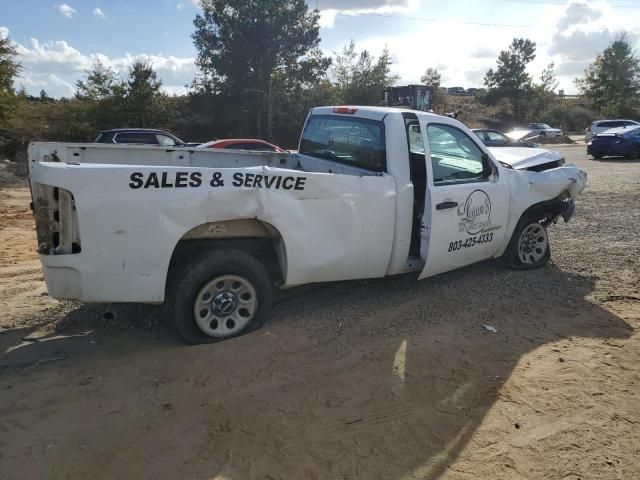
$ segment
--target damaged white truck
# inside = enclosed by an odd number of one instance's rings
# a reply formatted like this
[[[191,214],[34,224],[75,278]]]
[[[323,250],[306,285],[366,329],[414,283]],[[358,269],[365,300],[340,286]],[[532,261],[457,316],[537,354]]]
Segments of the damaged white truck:
[[[306,120],[297,153],[253,152],[126,145],[33,143],[29,147],[30,180],[39,249],[48,291],[54,298],[96,302],[137,302],[165,304],[181,337],[189,343],[211,342],[237,336],[260,327],[270,312],[274,289],[312,283],[380,277],[415,271],[421,279],[487,259],[503,256],[513,268],[528,269],[543,266],[551,256],[546,228],[560,217],[568,221],[574,210],[574,199],[586,185],[586,174],[559,157],[531,150],[532,160],[488,150],[469,129],[453,119],[416,111],[373,107],[314,107]]]

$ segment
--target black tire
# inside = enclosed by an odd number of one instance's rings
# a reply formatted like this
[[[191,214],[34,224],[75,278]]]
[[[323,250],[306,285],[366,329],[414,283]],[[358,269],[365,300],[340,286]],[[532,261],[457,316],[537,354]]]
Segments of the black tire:
[[[244,252],[236,250],[205,251],[194,258],[170,279],[167,289],[167,310],[175,328],[184,341],[189,344],[213,343],[240,336],[258,329],[263,325],[271,309],[273,298],[273,288],[270,276],[263,264],[254,257]],[[255,294],[255,308],[252,308],[247,323],[238,331],[233,330],[237,327],[235,316],[243,309],[238,296],[232,312],[220,314],[221,318],[216,318],[216,299],[209,294],[211,300],[210,311],[200,321],[206,324],[208,316],[211,316],[212,333],[205,333],[196,320],[196,300],[202,301],[209,292],[203,290],[212,284],[219,285],[213,280],[224,279],[232,285],[235,278],[243,282],[250,288],[249,297]],[[230,291],[220,291],[215,297],[225,294],[233,294],[231,288],[223,287]],[[215,330],[219,323],[224,325],[219,332]],[[224,330],[233,332],[227,335]],[[230,323],[232,328],[227,328]]]
[[[525,214],[518,223],[514,231],[509,244],[505,252],[505,259],[510,267],[516,270],[531,270],[540,268],[548,263],[551,255],[551,251],[545,227],[539,223],[538,216]],[[523,250],[521,251],[522,236],[525,231],[530,232],[537,232],[541,228],[543,233],[539,234],[538,239],[543,235],[546,248],[544,248],[536,241],[528,255],[526,244],[522,244]],[[537,249],[542,247],[543,252],[538,252]],[[527,258],[526,262],[522,257]]]
[[[599,154],[592,154],[593,159],[598,160],[602,159],[603,156]]]

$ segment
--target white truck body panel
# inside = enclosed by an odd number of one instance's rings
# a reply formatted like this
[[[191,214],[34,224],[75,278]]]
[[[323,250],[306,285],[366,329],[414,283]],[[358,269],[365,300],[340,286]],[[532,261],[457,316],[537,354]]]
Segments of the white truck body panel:
[[[317,282],[377,277],[422,269],[421,278],[502,254],[522,213],[533,204],[553,199],[566,192],[573,198],[584,188],[587,174],[570,165],[537,173],[503,167],[468,129],[455,120],[421,112],[377,107],[359,107],[354,117],[384,122],[386,157],[386,171],[377,173],[353,166],[303,154],[89,144],[32,143],[29,148],[30,179],[38,227],[45,223],[65,228],[67,240],[54,248],[41,244],[41,260],[49,293],[56,298],[70,298],[88,302],[163,302],[170,263],[176,245],[197,231],[209,238],[234,237],[232,222],[250,222],[254,229],[267,231],[276,242],[284,287]],[[410,256],[410,245],[415,239],[415,202],[405,125],[406,115],[418,119],[423,133],[431,123],[446,124],[461,130],[486,155],[494,172],[485,182],[435,186],[428,137],[424,136],[426,183],[422,229],[418,232],[419,258]],[[56,194],[73,220],[55,220],[50,203]],[[473,247],[450,251],[452,243],[475,238]],[[309,115],[334,115],[332,107],[314,108]],[[435,208],[442,202],[456,202],[458,207],[442,210]],[[72,252],[73,238],[81,242],[81,250]]]
[[[392,176],[350,176],[257,167],[241,169],[217,169],[165,167],[160,170],[172,179],[177,172],[201,172],[203,179],[209,180],[219,171],[224,186],[207,188],[204,180],[196,196],[193,188],[160,188],[130,190],[129,185],[131,172],[142,172],[146,179],[152,173],[158,173],[158,167],[114,165],[72,165],[57,163],[42,163],[32,171],[32,182],[45,182],[73,192],[77,208],[82,252],[74,255],[41,255],[48,287],[53,296],[63,298],[80,298],[86,301],[162,302],[171,253],[180,239],[189,231],[205,223],[212,224],[234,219],[256,219],[276,228],[282,237],[286,253],[286,286],[316,282],[385,276],[393,244],[395,209],[395,184]],[[233,175],[238,174],[304,179],[303,190],[288,190],[233,187]]]

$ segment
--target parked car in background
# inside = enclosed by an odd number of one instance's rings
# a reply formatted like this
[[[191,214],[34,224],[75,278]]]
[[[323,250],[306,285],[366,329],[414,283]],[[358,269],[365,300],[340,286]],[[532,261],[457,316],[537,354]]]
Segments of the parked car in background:
[[[585,142],[587,142],[593,138],[597,134],[616,128],[633,128],[640,126],[640,122],[632,120],[624,119],[613,119],[611,120],[601,120],[592,122],[590,126],[585,129]]]
[[[640,125],[635,128],[623,127],[608,130],[602,133],[599,133],[590,140],[587,146],[587,153],[591,155],[596,159],[608,156],[624,157],[636,159],[640,158]]]
[[[134,128],[121,128],[101,131],[98,135],[94,142],[97,143],[120,144],[143,144],[150,145],[173,146],[179,147],[186,146],[194,146],[199,144],[188,144],[177,137],[165,131],[156,129]]]
[[[563,130],[551,127],[547,124],[541,123],[528,123],[527,127],[532,133],[534,135],[538,135],[542,137],[549,137],[562,136]]]
[[[262,151],[269,151],[283,153],[287,153],[284,149],[263,140],[257,139],[222,139],[209,142],[199,145],[199,148],[209,148],[232,149],[239,150]]]
[[[538,137],[542,138],[549,137],[557,137],[562,136],[562,130],[553,128],[546,124],[536,123],[531,123],[523,128],[518,128],[506,133],[508,137],[514,140],[529,140]]]
[[[472,129],[475,135],[479,137],[484,144],[489,147],[524,147],[535,148],[539,146],[538,144],[522,140],[514,140],[503,133],[495,129]]]

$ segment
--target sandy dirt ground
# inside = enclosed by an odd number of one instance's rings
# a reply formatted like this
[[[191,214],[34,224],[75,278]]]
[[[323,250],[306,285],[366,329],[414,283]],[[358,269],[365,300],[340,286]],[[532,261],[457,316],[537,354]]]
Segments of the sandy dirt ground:
[[[594,161],[584,156],[585,145],[556,148],[590,174],[572,222],[551,227],[552,262],[542,270],[515,273],[494,260],[419,282],[412,276],[317,286],[278,304],[264,329],[221,344],[187,347],[179,343],[165,324],[159,308],[140,305],[82,305],[47,298],[35,252],[35,234],[28,206],[28,190],[9,174],[5,163],[0,191],[0,479],[192,479],[196,480],[281,479],[632,479],[640,477],[640,208],[640,162],[621,160]]]

